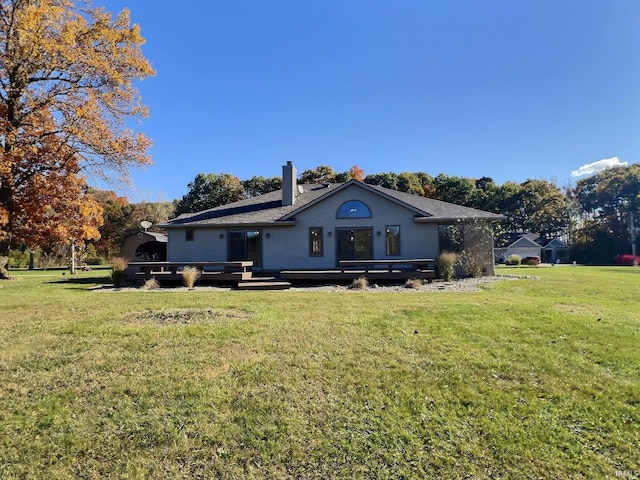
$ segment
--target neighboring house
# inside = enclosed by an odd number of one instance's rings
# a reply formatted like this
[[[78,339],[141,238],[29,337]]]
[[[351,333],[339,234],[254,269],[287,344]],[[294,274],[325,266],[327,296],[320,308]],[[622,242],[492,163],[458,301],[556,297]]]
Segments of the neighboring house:
[[[548,263],[566,262],[569,260],[570,246],[563,241],[557,238],[549,240],[544,238],[538,240],[542,247],[542,252],[541,261]]]
[[[570,248],[567,244],[559,239],[549,239],[534,233],[522,233],[516,234],[512,233],[510,234],[503,234],[496,239],[495,250],[495,255],[498,262],[503,263],[512,255],[517,255],[522,259],[528,257],[538,257],[543,263],[556,263],[557,260],[564,261],[568,261],[569,252]]]
[[[336,268],[340,260],[375,260],[435,258],[440,254],[439,230],[461,219],[475,219],[492,222],[504,218],[499,215],[423,197],[366,184],[354,180],[341,184],[297,185],[296,169],[290,161],[283,168],[283,189],[197,213],[184,214],[162,225],[168,231],[168,260],[173,262],[198,261],[227,261],[250,260],[254,262],[254,270],[276,271],[289,270],[323,270]],[[487,258],[488,273],[493,273],[493,251]]]
[[[145,231],[130,235],[124,238],[121,247],[120,253],[121,257],[125,258],[127,262],[144,261],[167,261],[167,235],[165,234],[150,232]]]

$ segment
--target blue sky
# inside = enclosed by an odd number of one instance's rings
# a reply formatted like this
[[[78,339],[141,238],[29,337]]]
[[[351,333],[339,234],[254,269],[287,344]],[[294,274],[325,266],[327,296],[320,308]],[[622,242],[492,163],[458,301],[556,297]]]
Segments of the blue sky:
[[[281,164],[292,160],[299,171],[328,164],[341,173],[357,163],[366,173],[420,171],[472,177],[491,176],[498,184],[535,178],[553,180],[561,186],[576,180],[570,173],[592,172],[604,165],[640,162],[640,2],[636,0],[454,0],[448,1],[306,0],[192,0],[187,3],[163,0],[94,0],[94,5],[116,12],[127,6],[146,40],[143,50],[158,73],[137,85],[151,115],[139,128],[153,138],[153,166],[131,172],[135,190],[112,188],[136,201],[174,200],[187,193],[187,184],[199,173],[230,173],[241,178],[281,175]]]

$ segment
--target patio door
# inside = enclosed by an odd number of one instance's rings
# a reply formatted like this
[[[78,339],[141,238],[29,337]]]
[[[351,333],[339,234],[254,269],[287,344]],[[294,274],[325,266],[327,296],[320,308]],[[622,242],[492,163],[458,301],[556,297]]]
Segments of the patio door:
[[[336,229],[336,261],[347,260],[368,260],[373,258],[372,251],[372,228],[348,228],[346,229]]]
[[[262,250],[261,241],[261,230],[238,230],[228,232],[228,257],[229,261],[253,261],[254,266],[261,267]]]

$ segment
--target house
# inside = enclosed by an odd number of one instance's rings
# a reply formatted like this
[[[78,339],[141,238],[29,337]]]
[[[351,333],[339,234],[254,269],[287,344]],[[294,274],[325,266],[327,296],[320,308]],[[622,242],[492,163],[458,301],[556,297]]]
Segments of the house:
[[[394,260],[425,258],[436,258],[440,252],[440,230],[461,219],[474,219],[493,222],[504,218],[499,215],[363,183],[353,180],[340,184],[314,184],[298,185],[296,170],[291,161],[283,166],[283,189],[208,210],[182,215],[160,226],[168,231],[168,262],[224,262],[249,260],[254,262],[254,271],[315,270],[336,269],[342,260]],[[487,260],[488,273],[493,274],[493,252],[489,252]]]
[[[503,263],[512,255],[517,255],[521,258],[532,257],[538,257],[542,262],[549,263],[555,263],[559,260],[567,261],[570,249],[567,244],[558,238],[550,239],[534,233],[508,233],[499,236],[496,240],[495,249],[496,261]]]
[[[141,231],[124,238],[121,245],[120,254],[127,262],[140,261],[163,261],[167,259],[167,235],[165,234],[145,231]]]
[[[548,263],[568,262],[569,258],[570,248],[568,244],[557,238],[552,239],[540,238],[538,241],[542,248],[541,261]]]

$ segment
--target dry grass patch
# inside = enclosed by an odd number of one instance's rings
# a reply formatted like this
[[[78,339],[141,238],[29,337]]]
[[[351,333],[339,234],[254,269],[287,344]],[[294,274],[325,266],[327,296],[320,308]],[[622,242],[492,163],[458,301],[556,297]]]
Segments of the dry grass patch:
[[[195,324],[208,324],[232,320],[242,320],[250,318],[252,315],[247,312],[236,310],[204,309],[175,309],[153,310],[128,313],[120,318],[121,322],[132,324],[182,325]]]
[[[361,276],[354,280],[353,281],[349,286],[350,289],[359,290],[363,290],[368,288],[369,286],[369,282],[367,278],[363,276]]]
[[[405,288],[412,289],[420,289],[422,288],[424,284],[423,280],[419,279],[408,279],[405,283]]]
[[[142,290],[155,290],[160,288],[160,283],[154,278],[150,278],[152,279],[147,279],[144,284],[139,288]]]

